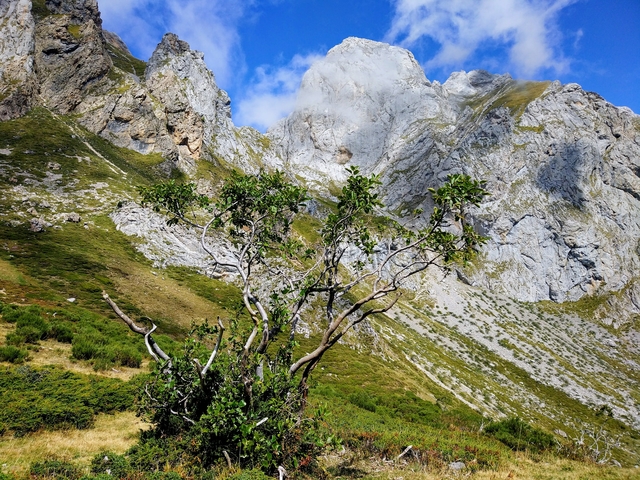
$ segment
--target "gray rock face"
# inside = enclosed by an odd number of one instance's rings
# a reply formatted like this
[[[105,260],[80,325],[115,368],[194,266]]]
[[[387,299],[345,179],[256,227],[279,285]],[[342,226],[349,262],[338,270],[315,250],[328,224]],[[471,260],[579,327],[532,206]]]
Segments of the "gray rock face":
[[[478,268],[466,274],[468,280],[525,301],[552,300],[576,300],[586,294],[620,289],[633,282],[640,265],[637,240],[640,234],[640,118],[628,110],[614,107],[595,94],[584,92],[578,85],[541,82],[516,82],[507,75],[494,75],[481,71],[455,73],[443,84],[429,82],[409,51],[372,41],[349,38],[333,49],[304,75],[295,112],[267,132],[281,154],[284,168],[292,168],[324,193],[345,179],[344,165],[358,165],[364,172],[381,174],[384,199],[391,211],[400,215],[419,206],[428,212],[432,205],[426,188],[439,186],[449,173],[462,172],[485,179],[492,196],[473,214],[477,225],[490,239]]]
[[[0,0],[0,121],[12,119],[25,114],[31,106],[31,101],[35,88],[34,63],[33,64],[35,22],[31,13],[31,2],[27,0]]]
[[[71,112],[82,102],[89,91],[107,80],[106,77],[113,64],[104,46],[98,14],[98,23],[87,13],[88,22],[75,23],[81,15],[72,14],[52,15],[41,20],[36,26],[35,57],[36,70],[40,86],[40,94],[45,100],[46,106],[65,114]]]
[[[145,74],[147,86],[152,95],[159,99],[165,107],[166,123],[167,129],[178,148],[181,159],[192,163],[203,155],[203,144],[210,144],[214,132],[220,123],[224,130],[231,132],[234,128],[230,120],[229,97],[217,87],[213,74],[207,69],[202,53],[190,50],[189,45],[173,34],[166,34],[150,59]]]
[[[82,24],[91,21],[100,29],[102,25],[98,4],[96,0],[46,0],[45,4],[47,9],[53,14],[58,15],[68,15],[72,24]]]
[[[109,44],[113,46],[119,50],[132,57],[132,54],[124,42],[116,33],[104,30],[103,29],[102,33],[104,40]]]

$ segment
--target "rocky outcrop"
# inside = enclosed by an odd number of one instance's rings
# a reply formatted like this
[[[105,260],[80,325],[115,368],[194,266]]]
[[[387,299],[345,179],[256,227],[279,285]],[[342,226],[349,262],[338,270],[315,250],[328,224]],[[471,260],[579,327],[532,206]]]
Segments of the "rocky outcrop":
[[[116,33],[107,31],[108,30],[103,30],[102,33],[104,39],[106,43],[110,45],[129,56],[133,56],[127,46],[124,42]]]
[[[23,115],[30,109],[36,85],[33,62],[35,22],[31,13],[31,2],[27,0],[0,0],[0,121],[16,118]]]
[[[480,262],[464,276],[471,282],[522,300],[577,300],[586,294],[619,290],[632,282],[640,265],[637,241],[640,231],[640,119],[627,109],[616,108],[597,95],[583,91],[578,85],[543,82],[518,82],[505,75],[494,75],[481,71],[455,73],[443,84],[428,81],[408,50],[352,37],[333,49],[304,75],[295,112],[272,128],[268,134],[279,149],[284,167],[293,169],[326,195],[345,178],[344,165],[359,165],[365,172],[381,174],[385,204],[398,215],[419,207],[428,212],[431,206],[427,188],[438,186],[450,172],[464,172],[486,180],[492,195],[474,214],[476,225],[490,238]]]
[[[71,112],[82,102],[91,89],[103,87],[108,80],[107,75],[113,66],[112,62],[105,48],[102,36],[101,22],[97,13],[93,15],[91,10],[88,11],[62,8],[58,1],[56,11],[64,12],[70,9],[71,13],[47,16],[36,25],[35,46],[35,62],[41,97],[47,107],[64,114]],[[90,7],[96,2],[87,0]]]
[[[71,24],[84,24],[92,21],[96,27],[101,29],[102,23],[97,1],[95,0],[46,0],[45,4],[50,13],[57,15],[66,15]]]
[[[166,127],[179,151],[180,159],[191,159],[190,169],[196,166],[193,162],[203,156],[204,145],[211,143],[213,132],[220,122],[226,131],[235,130],[230,120],[230,101],[226,93],[217,87],[214,76],[206,67],[203,54],[191,50],[188,44],[173,34],[166,34],[150,59],[145,74],[147,86],[151,94],[161,102],[164,107]]]
[[[132,149],[144,154],[158,153],[166,158],[166,171],[177,167],[188,173],[195,171],[195,162],[202,158],[221,164],[232,164],[255,170],[260,169],[262,157],[267,154],[268,144],[259,133],[251,129],[236,129],[231,120],[230,101],[226,93],[217,87],[214,76],[206,67],[202,53],[192,51],[187,43],[169,33],[163,38],[149,62],[144,79],[132,66],[136,61],[118,36],[103,30],[96,0],[50,0],[34,3],[27,0],[1,0],[0,11],[3,15],[1,54],[0,120],[22,116],[35,104],[41,104],[60,114],[74,113],[82,125],[119,146]]]

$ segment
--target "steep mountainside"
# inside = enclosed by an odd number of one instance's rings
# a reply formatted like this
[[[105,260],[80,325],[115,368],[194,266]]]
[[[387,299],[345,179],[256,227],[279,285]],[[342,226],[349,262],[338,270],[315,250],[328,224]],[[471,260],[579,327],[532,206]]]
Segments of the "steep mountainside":
[[[598,423],[605,408],[610,435],[624,435],[618,458],[629,464],[638,463],[640,447],[640,211],[640,117],[572,84],[516,81],[509,76],[478,71],[454,73],[444,84],[429,81],[409,51],[368,40],[349,38],[312,66],[303,79],[295,111],[263,135],[248,127],[237,128],[232,122],[228,95],[218,87],[201,54],[172,34],[165,35],[147,64],[134,58],[118,37],[103,30],[96,0],[0,0],[0,299],[18,303],[43,302],[66,306],[70,297],[81,307],[104,311],[100,290],[109,287],[137,312],[157,318],[163,329],[184,331],[190,321],[233,311],[233,278],[203,280],[180,266],[211,274],[211,262],[198,243],[197,233],[183,226],[167,227],[165,218],[137,204],[135,187],[172,177],[196,180],[200,191],[212,193],[231,167],[254,173],[263,168],[280,167],[316,193],[304,225],[295,225],[300,236],[313,229],[315,214],[328,210],[350,164],[381,175],[381,195],[390,212],[401,219],[405,213],[422,207],[425,219],[432,205],[427,188],[439,186],[448,174],[461,171],[485,180],[492,195],[472,214],[477,228],[490,238],[478,261],[447,276],[428,275],[409,285],[405,296],[388,315],[377,316],[346,343],[363,355],[375,354],[375,364],[410,377],[410,382],[389,378],[444,411],[460,401],[493,418],[516,414],[561,436],[573,436]],[[321,386],[341,381],[341,364],[316,373]],[[376,380],[366,379],[361,387],[375,399]],[[301,325],[301,334],[314,335],[314,324]]]

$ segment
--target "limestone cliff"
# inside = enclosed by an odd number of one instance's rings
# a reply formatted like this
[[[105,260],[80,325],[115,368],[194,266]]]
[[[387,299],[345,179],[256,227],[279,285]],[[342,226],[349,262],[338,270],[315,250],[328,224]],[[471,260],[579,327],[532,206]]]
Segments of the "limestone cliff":
[[[621,289],[633,283],[640,266],[638,239],[640,235],[640,118],[627,109],[614,107],[596,94],[585,92],[576,84],[516,81],[507,75],[492,75],[484,71],[456,72],[443,84],[429,81],[409,51],[379,43],[351,37],[333,49],[304,75],[295,111],[268,131],[273,143],[277,145],[285,168],[294,169],[325,195],[345,178],[342,165],[356,165],[381,175],[385,202],[398,216],[417,207],[429,211],[430,199],[426,189],[439,185],[449,173],[464,172],[486,180],[492,195],[474,214],[477,226],[490,238],[481,260],[468,274],[469,280],[524,301],[555,300],[576,300],[586,294]]]
[[[18,117],[25,114],[30,108],[35,87],[35,80],[33,59],[35,23],[31,11],[31,0],[0,0],[0,121]]]

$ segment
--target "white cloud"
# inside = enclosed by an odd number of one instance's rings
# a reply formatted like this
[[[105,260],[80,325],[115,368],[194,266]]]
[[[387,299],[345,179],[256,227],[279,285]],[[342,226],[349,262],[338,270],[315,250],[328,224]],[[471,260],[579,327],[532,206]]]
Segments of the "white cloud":
[[[238,103],[237,112],[235,119],[237,125],[249,125],[264,131],[278,120],[285,117],[292,112],[295,106],[297,93],[302,77],[308,68],[322,56],[312,54],[307,56],[297,55],[286,65],[281,67],[265,66],[256,68],[254,80]]]
[[[425,38],[431,39],[441,47],[436,55],[425,65],[426,69],[447,67],[459,68],[476,55],[486,54],[490,49],[488,63],[506,49],[508,59],[506,67],[518,75],[530,77],[543,70],[550,70],[561,73],[568,69],[568,62],[559,50],[560,33],[556,24],[560,10],[580,0],[395,0],[395,15],[386,40],[397,42],[406,47],[412,47]]]
[[[244,63],[237,27],[247,9],[253,4],[253,0],[236,0],[232,1],[218,0],[104,0],[99,3],[105,29],[118,33],[133,52],[145,60],[149,58],[164,33],[171,32],[188,42],[192,49],[204,52],[207,65],[215,73],[217,81],[223,88],[243,73]]]

